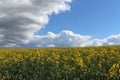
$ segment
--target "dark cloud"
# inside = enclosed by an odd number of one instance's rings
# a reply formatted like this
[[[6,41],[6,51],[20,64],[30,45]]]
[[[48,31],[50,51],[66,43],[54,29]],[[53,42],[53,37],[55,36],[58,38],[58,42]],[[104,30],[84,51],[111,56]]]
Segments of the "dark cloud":
[[[111,45],[120,45],[120,35],[113,35],[103,39],[92,39],[91,36],[86,36],[74,33],[71,31],[65,30],[59,33],[60,34],[55,34],[49,31],[47,35],[35,35],[36,32],[41,30],[49,21],[49,15],[54,14],[52,13],[57,14],[61,12],[63,12],[70,9],[69,2],[70,4],[71,0],[0,0],[0,47],[60,47],[79,46],[92,46]]]
[[[53,13],[58,14],[59,12],[69,10],[70,8],[68,4],[72,0],[0,0],[0,47],[11,47],[20,44],[25,44],[34,39],[35,34],[34,33],[38,31],[46,25],[44,24],[47,24],[49,20],[49,17],[47,17]]]

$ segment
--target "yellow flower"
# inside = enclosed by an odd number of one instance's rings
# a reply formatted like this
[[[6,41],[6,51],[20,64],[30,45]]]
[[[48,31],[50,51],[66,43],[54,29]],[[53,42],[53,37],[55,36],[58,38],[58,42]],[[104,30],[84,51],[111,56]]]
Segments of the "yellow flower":
[[[116,76],[120,76],[120,64],[116,63],[114,63],[109,71],[110,78],[111,77]]]
[[[83,67],[84,65],[83,60],[80,56],[80,58],[76,58],[75,61],[77,65]]]

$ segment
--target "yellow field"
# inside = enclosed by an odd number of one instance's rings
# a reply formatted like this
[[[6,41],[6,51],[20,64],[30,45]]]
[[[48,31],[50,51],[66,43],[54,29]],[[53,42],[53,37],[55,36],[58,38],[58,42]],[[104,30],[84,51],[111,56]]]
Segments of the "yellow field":
[[[120,76],[120,46],[110,46],[106,47],[91,47],[73,48],[44,48],[40,49],[40,48],[23,49],[19,48],[13,49],[0,49],[0,80],[119,80]]]

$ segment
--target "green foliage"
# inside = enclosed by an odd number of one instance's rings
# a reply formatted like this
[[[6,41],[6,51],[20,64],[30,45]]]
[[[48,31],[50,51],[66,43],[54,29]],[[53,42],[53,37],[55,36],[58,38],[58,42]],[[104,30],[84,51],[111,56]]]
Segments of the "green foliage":
[[[119,80],[120,76],[120,46],[110,46],[106,47],[90,47],[72,48],[35,48],[31,49],[31,48],[22,49],[18,48],[12,49],[0,49],[0,80]]]

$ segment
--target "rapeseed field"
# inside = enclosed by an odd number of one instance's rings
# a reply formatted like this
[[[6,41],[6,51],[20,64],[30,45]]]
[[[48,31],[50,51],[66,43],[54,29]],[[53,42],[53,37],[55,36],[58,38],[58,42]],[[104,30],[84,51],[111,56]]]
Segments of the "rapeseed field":
[[[4,49],[0,49],[0,80],[119,80],[120,76],[120,46],[104,46],[100,47],[85,47],[67,48],[19,48],[7,49],[9,48]]]

